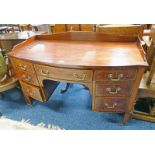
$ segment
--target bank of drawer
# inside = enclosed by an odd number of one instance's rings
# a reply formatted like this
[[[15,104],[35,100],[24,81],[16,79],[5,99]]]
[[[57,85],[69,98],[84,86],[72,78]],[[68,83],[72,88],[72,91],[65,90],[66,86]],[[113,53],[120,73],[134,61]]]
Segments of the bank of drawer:
[[[95,71],[95,80],[98,81],[108,80],[111,81],[119,81],[124,80],[135,79],[136,73],[136,69],[131,70],[133,69],[105,69],[103,70],[99,70]]]
[[[94,111],[103,112],[125,112],[127,108],[128,102],[129,101],[128,98],[110,98],[96,97],[95,102],[94,109],[93,109]]]
[[[35,73],[26,72],[22,71],[18,71],[17,74],[18,78],[23,81],[27,83],[29,83],[34,85],[39,86],[39,83]]]
[[[77,81],[81,81],[81,82],[83,81],[88,82],[92,81],[93,73],[93,71],[89,70],[82,70],[74,69],[58,68],[52,67],[40,65],[35,65],[35,69],[38,75],[40,75],[53,78],[58,79],[66,80]]]
[[[13,62],[16,68],[16,70],[29,72],[34,73],[35,73],[34,68],[32,63],[25,61],[17,59],[13,59]]]
[[[20,82],[21,84],[21,86],[23,90],[27,95],[28,96],[32,97],[32,98],[40,101],[44,101],[43,100],[41,93],[40,88],[35,86],[30,85],[24,82]]]
[[[124,81],[114,82],[108,81],[96,82],[96,87],[95,92],[96,90],[96,96],[113,96],[111,97],[116,96],[116,97],[119,96],[130,96],[132,91],[133,81],[129,80],[130,81]]]

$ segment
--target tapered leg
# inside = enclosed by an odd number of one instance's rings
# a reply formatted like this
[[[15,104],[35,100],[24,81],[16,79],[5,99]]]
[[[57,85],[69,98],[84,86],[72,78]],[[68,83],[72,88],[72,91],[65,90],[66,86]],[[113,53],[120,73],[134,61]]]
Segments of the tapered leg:
[[[32,100],[30,99],[31,98],[25,95],[24,96],[25,100],[27,104],[27,105],[32,106]]]
[[[63,88],[61,89],[61,93],[65,93],[68,89],[70,85],[70,83],[67,83],[65,88]]]
[[[132,116],[131,113],[125,113],[123,120],[123,122],[121,123],[126,124],[127,123],[129,119],[131,119]]]

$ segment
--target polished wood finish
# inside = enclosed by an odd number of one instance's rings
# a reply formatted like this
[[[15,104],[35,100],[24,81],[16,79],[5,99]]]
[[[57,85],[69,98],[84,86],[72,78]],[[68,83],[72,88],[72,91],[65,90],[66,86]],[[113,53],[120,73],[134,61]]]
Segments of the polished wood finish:
[[[92,96],[92,110],[99,112],[125,112],[125,116],[123,122],[126,123],[131,115],[139,84],[147,63],[145,60],[145,54],[141,46],[139,38],[135,36],[128,36],[108,35],[92,32],[69,32],[67,33],[62,33],[50,35],[39,35],[30,38],[26,41],[17,45],[9,55],[9,57],[13,65],[16,72],[23,70],[28,73],[33,72],[37,78],[40,86],[34,86],[34,84],[24,81],[19,75],[19,79],[22,86],[24,82],[23,92],[26,100],[30,105],[31,103],[30,98],[38,99],[39,100],[46,101],[47,99],[45,91],[45,82],[48,80],[59,81],[63,81],[71,83],[78,83],[83,84],[89,89]],[[32,91],[26,91],[25,84],[30,86]]]
[[[51,35],[44,35],[36,36],[37,40],[32,41],[26,46],[22,46],[22,44],[16,48],[15,47],[16,52],[11,54],[17,57],[22,59],[35,61],[46,64],[54,65],[61,67],[74,67],[79,68],[81,67],[86,68],[90,68],[110,66],[133,66],[140,65],[145,66],[146,64],[142,56],[143,53],[139,54],[139,49],[133,39],[126,40],[128,37],[122,37],[122,43],[121,38],[117,38],[117,36],[112,37],[111,43],[109,38],[106,43],[104,38],[100,41],[98,41],[102,38],[92,38],[95,33],[87,33],[91,35],[86,36],[81,32],[75,32],[72,37],[67,35],[71,33],[66,33],[67,37],[61,39],[55,37],[60,35],[55,34]],[[53,41],[47,40],[48,39],[43,40],[43,38],[53,39]],[[80,40],[80,34],[83,41],[82,43]],[[88,41],[85,41],[86,37],[88,37]],[[75,53],[70,56],[71,52]],[[97,35],[100,37],[100,33]],[[75,39],[77,35],[77,41]],[[30,38],[33,40],[34,38]],[[66,40],[70,39],[70,41]],[[104,50],[104,55],[103,53]],[[60,37],[61,38],[61,34]]]

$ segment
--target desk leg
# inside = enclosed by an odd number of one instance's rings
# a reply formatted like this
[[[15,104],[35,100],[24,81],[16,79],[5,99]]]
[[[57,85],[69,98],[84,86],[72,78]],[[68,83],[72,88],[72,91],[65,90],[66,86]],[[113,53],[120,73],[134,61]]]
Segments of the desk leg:
[[[32,105],[32,100],[29,98],[31,97],[29,97],[24,94],[25,102],[26,100],[27,105]]]
[[[70,83],[67,83],[65,88],[63,88],[61,89],[61,93],[65,93],[68,89],[70,85]]]
[[[133,90],[132,94],[130,98],[130,100],[128,104],[128,107],[124,116],[123,123],[124,124],[128,122],[128,121],[132,116],[132,115],[134,104],[136,100],[138,92],[138,88],[141,80],[142,78],[142,76],[144,72],[145,68],[140,68],[139,70],[138,68],[137,74],[133,88]]]
[[[129,118],[130,120],[132,116],[131,113],[125,113],[123,120],[123,122],[121,123],[126,124],[129,120]]]

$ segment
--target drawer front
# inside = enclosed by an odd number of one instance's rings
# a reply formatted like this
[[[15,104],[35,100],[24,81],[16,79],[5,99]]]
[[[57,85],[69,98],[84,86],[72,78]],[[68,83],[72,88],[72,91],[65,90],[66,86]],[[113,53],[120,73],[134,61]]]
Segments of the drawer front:
[[[27,83],[33,84],[34,85],[39,86],[39,83],[35,73],[29,73],[31,72],[27,73],[29,72],[18,71],[17,74],[18,78],[23,81]]]
[[[96,85],[96,96],[109,96],[113,97],[114,95],[114,97],[121,96],[130,96],[132,91],[133,81],[126,81],[114,82],[104,81],[101,83],[102,82],[97,82]]]
[[[128,99],[126,98],[109,98],[97,97],[95,100],[95,104],[93,110],[99,112],[125,112],[127,108],[128,103]]]
[[[46,66],[40,65],[35,65],[35,69],[38,75],[49,77],[56,79],[69,80],[74,81],[78,81],[91,82],[92,80],[93,75],[93,71],[89,70],[82,70],[72,69],[58,68]]]
[[[95,80],[98,81],[108,80],[111,81],[118,81],[125,80],[134,79],[136,75],[136,69],[131,70],[133,69],[105,69],[103,70],[99,70],[95,71]]]
[[[40,88],[35,86],[30,85],[23,82],[19,82],[21,83],[21,86],[26,95],[32,97],[32,98],[40,101],[44,101],[43,100],[41,93]]]
[[[24,71],[28,72],[35,73],[34,68],[32,63],[25,61],[17,59],[13,59],[13,62],[16,68],[16,70],[20,71]]]

